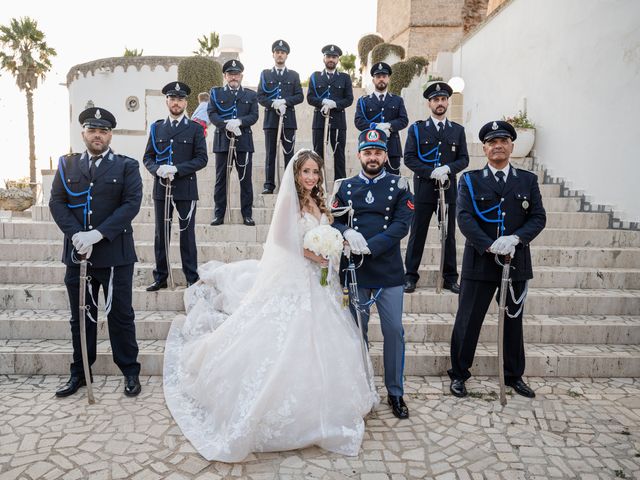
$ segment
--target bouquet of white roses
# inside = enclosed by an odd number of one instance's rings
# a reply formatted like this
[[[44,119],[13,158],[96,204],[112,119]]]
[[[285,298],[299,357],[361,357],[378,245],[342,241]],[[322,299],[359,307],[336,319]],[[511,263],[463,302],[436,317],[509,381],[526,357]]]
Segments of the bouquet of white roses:
[[[339,257],[343,249],[343,238],[340,232],[336,229],[328,225],[321,225],[312,229],[304,235],[303,247],[322,257],[329,259]],[[321,267],[321,274],[320,283],[323,287],[328,285],[327,281],[329,268],[327,267]]]

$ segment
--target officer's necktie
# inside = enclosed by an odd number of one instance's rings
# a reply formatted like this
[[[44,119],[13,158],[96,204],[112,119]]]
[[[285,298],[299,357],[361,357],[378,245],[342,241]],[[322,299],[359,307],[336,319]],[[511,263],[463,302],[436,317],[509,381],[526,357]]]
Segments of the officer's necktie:
[[[172,127],[175,128],[177,127],[178,123],[178,121],[177,120],[173,120],[172,123]]]
[[[277,69],[277,74],[278,76],[282,76],[282,69]]]
[[[90,175],[92,180],[95,179],[95,178],[97,167],[96,165],[97,161],[103,158],[101,154],[97,156],[92,156],[90,160],[91,161],[90,170]]]
[[[333,73],[328,73],[327,75],[329,80],[332,80],[333,76]]]
[[[497,181],[501,191],[503,190],[505,185],[505,181],[504,176],[505,178],[505,173],[502,171],[497,171],[495,174],[496,178],[497,176]]]
[[[444,123],[442,122],[438,122],[438,131],[441,132],[444,128]]]
[[[379,101],[382,103],[384,100],[384,94],[380,94],[382,95],[379,95]]]

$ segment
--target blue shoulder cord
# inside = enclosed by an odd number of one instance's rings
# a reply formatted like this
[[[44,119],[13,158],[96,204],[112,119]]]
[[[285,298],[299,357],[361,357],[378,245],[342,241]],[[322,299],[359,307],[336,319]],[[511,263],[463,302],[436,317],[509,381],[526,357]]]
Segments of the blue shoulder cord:
[[[220,118],[230,117],[234,119],[237,117],[237,98],[235,99],[233,104],[229,108],[225,108],[221,107],[217,100],[216,91],[215,87],[211,91],[212,99],[217,109],[220,113]]]
[[[270,90],[266,88],[264,77],[264,72],[262,72],[261,75],[261,83],[263,91],[267,94],[269,100],[274,100],[278,98],[280,98],[281,90],[281,89],[280,85],[278,85],[272,89]]]
[[[371,118],[368,118],[366,114],[365,106],[364,101],[364,96],[363,96],[359,99],[358,103],[363,116],[365,120],[366,121],[370,123],[370,128],[372,129],[376,128],[376,123],[375,121],[379,116],[381,121],[377,123],[384,123],[384,116],[382,111],[378,112],[378,114],[377,114]]]
[[[155,163],[161,163],[166,161],[166,165],[173,165],[172,158],[173,154],[172,143],[170,142],[168,146],[162,150],[157,147],[155,139],[155,135],[156,123],[153,123],[150,130],[151,142],[155,152],[156,156]],[[167,156],[161,156],[168,152]]]
[[[420,160],[425,163],[434,164],[434,167],[440,167],[440,151],[439,153],[440,144],[439,144],[425,154],[420,153],[420,142],[418,130],[417,123],[413,123],[413,129],[416,140],[416,147],[417,155]],[[428,159],[427,157],[432,154],[434,154],[434,159]]]
[[[499,225],[500,236],[504,235],[504,218],[506,213],[502,212],[501,206],[503,199],[500,200],[498,204],[490,208],[480,212],[474,197],[474,192],[471,180],[468,173],[464,173],[463,177],[468,187],[471,198],[472,204],[476,213],[481,220],[488,223],[498,223]],[[497,219],[489,219],[484,215],[494,210],[497,210]]]
[[[91,210],[91,193],[93,182],[91,182],[89,187],[87,190],[80,192],[72,192],[65,181],[64,170],[66,163],[63,155],[59,159],[58,170],[62,184],[64,187],[68,195],[72,197],[78,197],[86,195],[86,201],[83,203],[75,205],[67,204],[68,208],[73,209],[83,207],[83,225],[85,231],[87,228],[87,223],[88,215]]]
[[[315,78],[315,74],[312,74],[310,78],[313,90],[314,90],[315,96],[322,100],[323,99],[328,98],[326,99],[330,98],[330,90],[328,87],[322,95],[319,95],[317,91]]]

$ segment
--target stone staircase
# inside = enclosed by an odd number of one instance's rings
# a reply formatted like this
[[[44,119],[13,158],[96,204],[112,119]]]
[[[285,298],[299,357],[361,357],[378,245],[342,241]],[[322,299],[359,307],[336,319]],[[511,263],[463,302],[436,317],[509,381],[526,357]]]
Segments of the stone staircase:
[[[548,215],[547,227],[531,246],[535,278],[531,283],[524,316],[524,331],[527,355],[527,376],[640,377],[640,231],[609,229],[610,214],[601,212],[581,212],[581,199],[564,196],[559,183],[540,185]],[[67,294],[63,284],[64,266],[60,261],[63,237],[51,219],[47,205],[32,207],[32,218],[16,217],[0,223],[0,374],[66,374],[71,351]],[[174,224],[172,244],[173,271],[178,287],[175,291],[146,292],[143,288],[152,282],[153,258],[153,212],[150,194],[152,177],[143,168],[144,192],[143,206],[134,223],[138,262],[134,275],[134,304],[143,374],[161,375],[164,342],[172,319],[183,312],[184,277],[179,266],[178,234]],[[449,365],[449,343],[458,297],[448,292],[436,294],[434,289],[439,255],[436,226],[432,222],[421,267],[421,278],[416,293],[405,296],[405,329],[407,342],[405,371],[406,375],[443,375]],[[213,216],[212,195],[215,171],[212,155],[208,166],[198,175],[200,196],[196,218],[196,229],[199,263],[214,259],[227,262],[250,258],[260,258],[276,196],[260,194],[264,177],[264,150],[260,129],[254,132],[257,150],[253,170],[255,227],[240,226],[239,191],[235,174],[232,183],[232,224],[215,227],[208,225]],[[496,371],[496,307],[494,303],[484,326],[472,371],[475,375],[494,375]],[[119,374],[112,361],[105,320],[99,320],[98,359],[93,371],[97,374]],[[382,371],[382,338],[378,318],[374,313],[371,330],[371,354],[377,373]],[[358,172],[354,136],[351,132],[347,148],[348,174]],[[470,145],[470,168],[479,168],[486,162],[478,145]],[[541,183],[545,181],[545,172],[534,165],[531,158],[514,162],[538,173]],[[297,147],[310,147],[310,140],[301,129]],[[462,259],[463,236],[458,231],[458,262]],[[326,177],[334,179],[330,166]]]

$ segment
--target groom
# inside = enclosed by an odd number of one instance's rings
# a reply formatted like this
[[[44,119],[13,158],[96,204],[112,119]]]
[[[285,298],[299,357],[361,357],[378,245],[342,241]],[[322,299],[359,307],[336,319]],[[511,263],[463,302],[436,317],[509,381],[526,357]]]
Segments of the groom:
[[[362,168],[358,175],[347,179],[337,180],[334,189],[335,195],[332,205],[334,209],[351,206],[353,210],[352,225],[348,221],[349,215],[336,216],[333,226],[342,232],[354,255],[362,255],[362,265],[357,269],[358,291],[361,311],[362,329],[366,341],[371,304],[376,303],[379,314],[384,341],[383,348],[385,383],[388,393],[388,402],[397,418],[409,418],[409,412],[403,398],[404,334],[402,323],[404,271],[400,248],[401,239],[408,234],[413,215],[413,198],[406,179],[389,173],[383,168],[387,158],[387,137],[383,131],[370,129],[359,134],[358,155]]]

